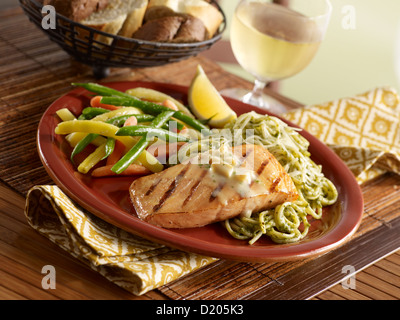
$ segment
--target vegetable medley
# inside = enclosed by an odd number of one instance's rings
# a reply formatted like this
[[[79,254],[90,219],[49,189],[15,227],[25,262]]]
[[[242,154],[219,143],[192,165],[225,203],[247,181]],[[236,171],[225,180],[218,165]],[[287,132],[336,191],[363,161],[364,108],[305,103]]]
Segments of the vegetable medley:
[[[82,87],[96,95],[90,99],[90,106],[84,108],[77,119],[67,108],[58,110],[57,114],[62,121],[56,126],[55,134],[65,135],[66,139],[73,149],[70,160],[75,163],[76,157],[90,145],[97,147],[77,166],[77,170],[84,174],[89,173],[95,177],[118,175],[142,175],[163,170],[164,166],[157,158],[162,153],[168,153],[172,149],[164,147],[169,144],[174,144],[176,151],[182,143],[190,141],[190,130],[207,135],[211,133],[210,129],[200,121],[195,119],[184,105],[167,95],[155,90],[144,88],[137,88],[126,91],[132,94],[125,93],[108,87],[93,83],[74,83],[73,85]],[[153,149],[152,153],[149,147],[157,140],[164,141],[163,148]],[[101,160],[106,160],[103,166]]]

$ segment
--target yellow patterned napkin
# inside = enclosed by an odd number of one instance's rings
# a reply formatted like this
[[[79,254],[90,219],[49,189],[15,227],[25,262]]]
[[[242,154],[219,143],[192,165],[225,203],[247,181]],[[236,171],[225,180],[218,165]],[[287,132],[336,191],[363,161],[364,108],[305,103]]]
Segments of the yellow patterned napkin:
[[[138,237],[107,223],[81,208],[70,200],[58,187],[48,185],[44,186],[35,186],[28,192],[25,212],[28,222],[32,227],[78,259],[82,261],[111,281],[136,295],[140,295],[155,288],[159,287],[215,261],[217,259],[184,252],[166,247]]]
[[[375,89],[353,97],[341,99],[324,104],[305,107],[285,114],[284,117],[300,126],[324,142],[335,151],[351,170],[360,184],[386,172],[394,172],[400,175],[400,103],[399,96],[393,88],[386,87]]]

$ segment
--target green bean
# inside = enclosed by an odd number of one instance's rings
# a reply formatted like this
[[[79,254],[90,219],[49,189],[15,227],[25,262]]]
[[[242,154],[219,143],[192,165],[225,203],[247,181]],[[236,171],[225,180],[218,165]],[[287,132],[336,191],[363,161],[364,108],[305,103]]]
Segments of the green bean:
[[[93,133],[89,133],[82,139],[77,143],[72,152],[70,158],[72,163],[74,163],[74,158],[77,154],[81,152],[95,139],[100,135]]]
[[[150,122],[154,120],[155,118],[156,117],[148,114],[129,114],[127,115],[117,116],[106,121],[106,123],[109,123],[119,127],[122,127],[127,119],[131,117],[131,116],[135,116],[138,122],[139,123],[146,122]],[[175,121],[171,120],[162,126],[163,129],[169,130],[174,129],[181,130],[185,127],[182,123]]]
[[[191,140],[183,136],[167,130],[159,128],[154,128],[147,126],[141,126],[135,125],[137,126],[127,126],[122,128],[117,131],[116,135],[125,136],[144,136],[149,138],[154,137],[161,139],[168,142],[171,140],[175,142],[187,142]]]
[[[109,156],[110,156],[113,151],[114,151],[116,140],[114,138],[108,137],[107,140],[105,147],[105,154],[103,158],[101,160],[105,159]]]
[[[87,107],[82,110],[82,114],[80,115],[83,115],[85,120],[89,120],[93,118],[98,115],[109,112],[111,111],[103,108]]]
[[[101,103],[109,104],[117,106],[132,106],[142,110],[146,113],[155,115],[161,112],[171,110],[170,108],[150,102],[137,99],[133,97],[128,98],[122,97],[112,97],[108,96],[101,99]],[[199,121],[179,111],[174,111],[173,117],[183,122],[193,128],[201,132],[206,135],[212,134],[209,128]]]
[[[163,128],[167,130],[171,130],[169,131],[176,129],[180,131],[181,130],[184,128],[184,125],[181,123],[180,122],[171,120],[162,127]]]
[[[149,144],[146,137],[141,137],[139,141],[110,169],[115,173],[119,174],[125,170],[131,163],[135,161],[140,154],[146,149]],[[151,122],[151,126],[155,128],[159,128],[163,126],[175,112],[169,109],[169,111],[163,112],[156,116],[156,118]]]
[[[156,115],[164,111],[166,111],[171,110],[171,109],[162,105],[148,101],[143,101],[133,97],[127,98],[123,97],[109,96],[105,96],[101,99],[101,103],[105,103],[117,106],[127,106],[135,107],[142,110],[144,112],[148,114]]]
[[[87,90],[102,96],[116,96],[128,98],[132,99],[136,99],[134,97],[130,95],[120,91],[101,85],[94,83],[72,83],[72,85],[82,87],[86,89]]]
[[[127,114],[129,115],[124,115],[115,117],[108,120],[106,122],[120,127],[124,124],[126,120],[132,116],[135,116],[138,122],[138,123],[143,122],[149,122],[153,120],[154,120],[155,117],[151,115],[143,114]]]

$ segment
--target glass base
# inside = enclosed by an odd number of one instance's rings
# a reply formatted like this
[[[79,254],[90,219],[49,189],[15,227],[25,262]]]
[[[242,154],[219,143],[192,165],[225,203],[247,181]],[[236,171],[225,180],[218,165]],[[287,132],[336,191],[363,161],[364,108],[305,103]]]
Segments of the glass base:
[[[253,105],[259,108],[270,112],[278,115],[283,113],[288,110],[284,105],[277,100],[265,94],[254,99],[251,91],[245,89],[239,88],[228,88],[220,91],[221,94],[234,99],[239,100],[245,103]]]

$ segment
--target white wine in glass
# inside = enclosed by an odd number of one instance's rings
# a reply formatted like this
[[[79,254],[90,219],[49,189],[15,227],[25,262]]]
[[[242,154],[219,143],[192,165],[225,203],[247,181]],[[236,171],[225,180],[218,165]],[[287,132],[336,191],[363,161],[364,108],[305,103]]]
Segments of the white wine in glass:
[[[271,104],[265,97],[263,90],[267,83],[287,78],[303,70],[311,61],[315,55],[326,31],[331,11],[331,6],[329,0],[289,0],[285,6],[277,4],[267,0],[241,0],[237,7],[232,22],[230,36],[232,49],[237,60],[241,66],[255,77],[255,85],[253,91],[241,96],[243,101],[278,114],[284,112],[285,108],[279,104]],[[234,91],[222,92],[230,96],[235,95]]]

